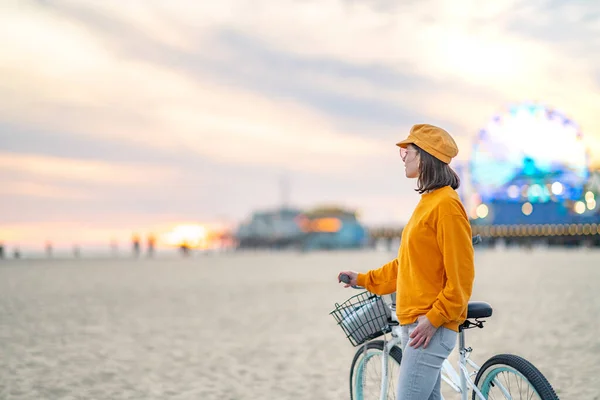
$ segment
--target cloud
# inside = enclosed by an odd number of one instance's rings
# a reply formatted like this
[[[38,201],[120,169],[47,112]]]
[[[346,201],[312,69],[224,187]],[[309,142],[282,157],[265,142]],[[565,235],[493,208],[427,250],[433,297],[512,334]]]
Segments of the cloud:
[[[572,109],[584,115],[583,125],[594,131],[591,106],[597,95],[587,89],[594,76],[590,73],[598,65],[591,56],[577,63],[566,62],[562,54],[570,49],[512,32],[511,20],[538,21],[531,25],[558,24],[560,17],[551,20],[538,17],[540,9],[515,2],[505,2],[462,14],[460,6],[448,8],[437,2],[414,3],[401,7],[384,8],[363,4],[327,1],[295,3],[256,3],[256,7],[242,13],[251,4],[246,2],[227,3],[223,6],[164,7],[153,10],[134,2],[122,10],[112,8],[108,2],[90,9],[64,2],[50,8],[77,27],[77,17],[86,23],[77,29],[111,45],[120,62],[134,62],[131,75],[145,76],[136,70],[143,60],[173,71],[183,67],[191,74],[196,71],[195,82],[217,81],[211,68],[227,72],[228,77],[220,76],[223,82],[240,85],[232,90],[239,93],[248,86],[260,93],[269,93],[268,83],[276,86],[272,94],[292,97],[305,107],[319,107],[328,102],[347,112],[344,119],[351,119],[362,110],[371,116],[372,124],[382,117],[390,125],[395,115],[411,117],[425,115],[457,126],[460,131],[475,133],[485,120],[506,103],[527,99],[546,99],[549,103],[564,109],[563,103],[572,104]],[[221,92],[224,88],[217,85],[199,85],[195,94]],[[348,71],[370,68],[374,73],[344,77],[344,67]],[[572,8],[570,20],[586,19],[585,9]],[[153,72],[142,80],[146,82],[167,81],[169,77],[158,74],[151,80]],[[567,86],[554,79],[559,74],[575,77]],[[162,34],[164,30],[178,32],[176,40]],[[355,107],[343,108],[344,100],[354,102]],[[393,85],[398,76],[404,78],[404,85]],[[285,91],[285,79],[296,84]],[[364,98],[377,101],[365,106]],[[306,87],[304,98],[298,85]],[[590,32],[595,32],[593,23],[588,23]],[[332,109],[325,107],[329,121]],[[163,88],[159,86],[153,90],[161,94]],[[143,90],[138,97],[148,98]],[[246,73],[247,80],[238,79]]]
[[[277,165],[288,164],[291,158],[297,161],[290,168],[320,168],[327,163],[334,170],[336,166],[329,163],[331,154],[336,154],[342,167],[347,167],[349,159],[358,156],[374,156],[379,149],[378,143],[366,138],[346,137],[343,131],[338,130],[320,113],[286,99],[271,99],[252,92],[213,83],[209,80],[195,80],[164,67],[151,65],[138,60],[119,60],[103,48],[78,27],[67,25],[68,29],[57,27],[56,41],[66,43],[57,47],[57,52],[67,51],[70,55],[63,58],[61,53],[35,52],[37,70],[23,72],[19,65],[31,63],[34,51],[27,52],[15,58],[7,73],[13,84],[13,100],[6,110],[5,118],[27,114],[29,120],[39,125],[47,125],[59,130],[66,130],[142,146],[151,146],[169,151],[177,151],[182,148],[194,150],[198,155],[239,163],[252,163]],[[73,54],[85,54],[84,60],[73,60]],[[33,99],[42,97],[38,104],[26,104]],[[52,62],[46,67],[46,57]],[[41,19],[38,24],[43,26],[45,20]]]
[[[9,184],[5,183],[0,189],[0,195],[5,196],[9,196],[14,195],[28,197],[68,200],[84,200],[92,197],[91,193],[86,193],[79,190],[40,183],[30,182],[14,182]]]
[[[30,176],[42,177],[58,181],[99,182],[120,185],[142,184],[150,179],[162,181],[172,176],[173,171],[151,165],[134,165],[111,163],[78,159],[67,159],[46,156],[0,153],[0,168],[6,173],[23,173]]]
[[[28,124],[26,120],[16,120],[11,123],[0,123],[0,148],[4,153],[39,155],[47,155],[52,157],[102,161],[106,163],[127,163],[131,164],[142,163],[164,163],[171,169],[178,156],[186,159],[189,155],[181,151],[177,154],[165,151],[158,147],[129,145],[115,140],[107,140],[101,136],[91,136],[82,132],[62,131],[50,126],[37,127]]]
[[[302,105],[326,111],[329,120],[346,128],[357,116],[364,115],[358,125],[364,129],[387,125],[386,134],[395,120],[404,130],[411,120],[428,118],[471,136],[494,114],[502,110],[503,105],[524,100],[540,100],[565,110],[581,123],[585,131],[594,134],[600,130],[595,118],[593,105],[599,101],[597,91],[589,91],[590,85],[598,87],[595,79],[600,57],[588,51],[598,44],[598,30],[593,11],[598,6],[560,5],[550,2],[533,5],[512,1],[472,8],[469,1],[447,7],[444,2],[430,1],[391,6],[385,2],[359,3],[337,1],[277,3],[237,1],[217,6],[196,5],[192,8],[171,7],[157,11],[140,25],[136,6],[117,14],[110,7],[92,12],[66,5],[55,8],[65,15],[84,19],[86,25],[122,54],[197,74],[198,80],[207,79],[237,85],[236,90],[248,87],[259,93],[290,98]],[[188,32],[186,45],[168,46],[161,37],[159,28],[154,35],[148,28],[159,11],[174,32]],[[570,40],[547,40],[549,33],[559,31]],[[576,48],[581,59],[571,63]],[[189,51],[194,45],[204,51]]]

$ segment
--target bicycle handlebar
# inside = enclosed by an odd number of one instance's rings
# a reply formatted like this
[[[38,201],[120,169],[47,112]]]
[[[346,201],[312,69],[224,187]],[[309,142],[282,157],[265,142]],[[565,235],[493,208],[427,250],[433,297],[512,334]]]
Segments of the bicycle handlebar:
[[[340,274],[339,276],[339,280],[344,283],[346,284],[350,284],[351,280],[350,276],[346,274]],[[353,285],[350,286],[354,289],[362,289],[364,288],[359,286]]]

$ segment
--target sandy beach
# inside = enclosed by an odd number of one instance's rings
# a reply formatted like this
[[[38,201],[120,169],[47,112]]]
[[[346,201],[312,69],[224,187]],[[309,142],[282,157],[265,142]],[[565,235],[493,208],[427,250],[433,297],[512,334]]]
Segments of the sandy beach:
[[[335,304],[356,293],[337,285],[336,276],[339,269],[369,270],[394,258],[394,253],[369,251],[334,253],[242,253],[162,259],[74,260],[3,260],[0,267],[0,399],[201,399],[205,400],[278,399],[348,399],[348,370],[355,351],[329,313]],[[517,353],[534,363],[547,377],[562,399],[600,399],[600,337],[597,322],[600,311],[600,252],[587,250],[534,249],[530,252],[509,249],[476,251],[476,282],[472,299],[490,302],[495,311],[483,330],[468,330],[467,344],[474,349],[472,358],[480,364],[495,353]]]

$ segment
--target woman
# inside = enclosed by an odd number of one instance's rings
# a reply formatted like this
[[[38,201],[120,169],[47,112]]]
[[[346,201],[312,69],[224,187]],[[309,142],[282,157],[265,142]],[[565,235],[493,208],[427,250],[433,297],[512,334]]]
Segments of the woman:
[[[442,129],[428,124],[420,124],[412,127],[408,138],[398,143],[407,178],[417,178],[417,192],[421,194],[421,199],[403,231],[397,258],[378,269],[372,270],[364,274],[353,271],[341,271],[352,278],[350,284],[364,287],[371,292],[382,295],[396,292],[396,311],[402,330],[402,343],[403,357],[400,370],[397,398],[401,400],[418,400],[441,399],[441,366],[456,344],[458,326],[465,321],[474,278],[474,256],[470,224],[463,205],[455,190],[459,187],[460,179],[448,164],[458,153],[457,145],[449,133]]]

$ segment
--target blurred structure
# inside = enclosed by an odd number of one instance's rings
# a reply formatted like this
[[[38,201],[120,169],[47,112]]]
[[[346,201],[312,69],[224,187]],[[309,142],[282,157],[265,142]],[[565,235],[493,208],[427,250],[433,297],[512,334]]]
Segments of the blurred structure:
[[[280,208],[275,210],[254,212],[249,221],[240,225],[235,236],[238,242],[238,247],[245,248],[259,248],[263,247],[274,248],[299,247],[304,239],[305,233],[301,228],[297,220],[302,214],[301,210],[289,208]]]
[[[357,219],[356,212],[347,210],[337,207],[323,207],[310,210],[300,216],[300,224],[303,230],[307,235],[304,244],[304,250],[329,249],[348,249],[364,247],[367,243],[368,233],[366,229]]]
[[[4,259],[5,255],[4,250],[4,244],[0,242],[0,259]]]
[[[471,192],[465,201],[468,205],[474,233],[491,238],[488,242],[501,238],[508,243],[543,242],[550,244],[576,244],[583,241],[590,245],[600,245],[599,224],[600,216],[596,201],[598,194],[597,173],[590,170],[589,156],[579,127],[561,112],[536,104],[523,104],[511,107],[506,114],[496,116],[479,134],[474,144],[469,170],[471,187]]]
[[[298,209],[283,207],[278,209],[253,213],[249,221],[240,225],[235,236],[238,242],[238,248],[269,248],[273,249],[294,248],[301,250],[339,249],[346,248],[360,248],[366,244],[367,236],[367,231],[359,222],[354,212],[337,207],[327,207],[310,210],[305,212]]]

